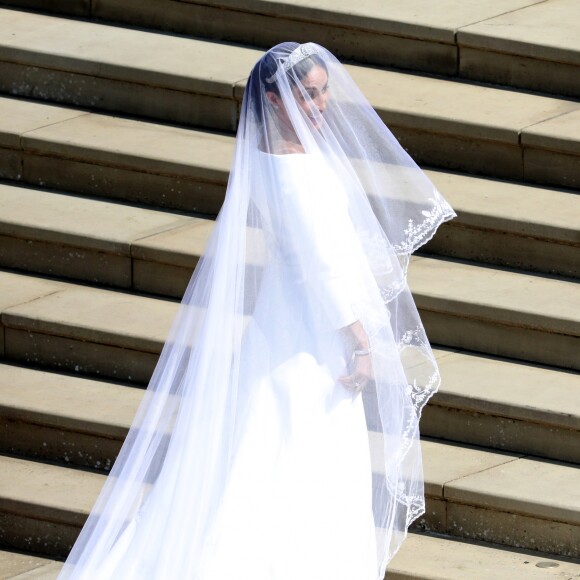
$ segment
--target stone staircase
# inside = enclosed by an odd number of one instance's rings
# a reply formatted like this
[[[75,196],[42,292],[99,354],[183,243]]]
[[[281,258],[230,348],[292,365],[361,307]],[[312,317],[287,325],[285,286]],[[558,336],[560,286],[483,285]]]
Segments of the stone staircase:
[[[0,578],[54,578],[92,505],[128,429],[188,279],[204,247],[226,187],[238,113],[248,72],[264,48],[282,40],[315,40],[351,62],[349,70],[385,122],[428,173],[459,214],[412,262],[410,284],[441,365],[443,384],[422,415],[428,510],[391,564],[389,578],[426,580],[580,578],[580,307],[579,278],[580,166],[580,10],[574,0],[508,0],[471,3],[448,0],[435,12],[419,1],[374,0],[356,8],[342,0],[178,0],[1,0],[0,13],[0,309]]]

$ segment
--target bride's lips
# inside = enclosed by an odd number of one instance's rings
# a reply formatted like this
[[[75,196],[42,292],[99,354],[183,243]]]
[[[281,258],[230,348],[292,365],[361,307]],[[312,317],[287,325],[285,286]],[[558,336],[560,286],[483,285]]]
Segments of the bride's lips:
[[[314,115],[308,115],[309,119],[311,120],[313,124],[317,126],[321,124],[322,122],[322,112],[320,112]]]

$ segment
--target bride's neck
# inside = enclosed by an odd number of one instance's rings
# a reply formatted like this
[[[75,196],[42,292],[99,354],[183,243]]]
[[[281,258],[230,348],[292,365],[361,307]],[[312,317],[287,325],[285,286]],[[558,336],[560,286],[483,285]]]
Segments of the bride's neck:
[[[282,118],[278,117],[277,123],[282,141],[291,144],[295,146],[301,147],[302,145],[290,121]]]

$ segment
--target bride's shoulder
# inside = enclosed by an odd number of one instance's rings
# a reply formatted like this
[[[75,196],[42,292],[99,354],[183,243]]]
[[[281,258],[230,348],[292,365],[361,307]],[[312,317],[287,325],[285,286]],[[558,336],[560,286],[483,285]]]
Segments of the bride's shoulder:
[[[287,155],[292,154],[305,154],[304,146],[290,143],[283,145],[280,149],[279,154]]]
[[[290,141],[279,141],[274,143],[273,143],[271,148],[270,153],[277,155],[287,155],[304,154],[306,149],[300,144],[294,143]]]

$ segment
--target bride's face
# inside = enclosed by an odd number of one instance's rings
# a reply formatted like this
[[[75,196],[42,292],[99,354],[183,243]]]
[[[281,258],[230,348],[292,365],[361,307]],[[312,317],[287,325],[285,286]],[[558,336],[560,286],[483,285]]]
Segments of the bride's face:
[[[311,121],[315,128],[319,129],[322,125],[322,116],[327,107],[328,91],[328,76],[325,70],[320,66],[316,64],[301,81],[305,92],[309,98],[304,96],[298,87],[294,87],[292,91],[299,105]]]
[[[315,65],[301,80],[303,90],[308,97],[304,96],[299,87],[293,86],[292,91],[297,103],[304,112],[316,129],[320,129],[323,122],[323,115],[327,105],[329,86],[327,72],[320,65]],[[291,126],[291,124],[288,114],[281,98],[274,93],[269,93],[269,97],[276,108],[276,111],[281,120]]]

